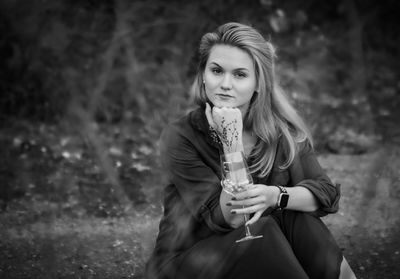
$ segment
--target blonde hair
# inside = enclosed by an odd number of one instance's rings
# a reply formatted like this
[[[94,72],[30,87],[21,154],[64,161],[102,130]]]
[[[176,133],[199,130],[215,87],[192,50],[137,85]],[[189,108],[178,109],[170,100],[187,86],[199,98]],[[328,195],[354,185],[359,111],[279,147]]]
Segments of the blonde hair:
[[[202,106],[208,100],[203,85],[203,75],[207,61],[213,46],[218,45],[227,45],[236,47],[247,52],[253,60],[257,79],[257,90],[251,99],[249,108],[244,118],[244,128],[250,130],[259,138],[251,154],[253,164],[250,167],[253,172],[259,172],[259,176],[263,177],[269,174],[273,166],[278,146],[279,138],[283,137],[287,151],[287,161],[280,168],[284,169],[290,166],[293,161],[298,150],[298,144],[307,140],[312,146],[312,137],[307,127],[302,119],[291,104],[280,87],[276,84],[274,64],[275,57],[275,50],[271,43],[265,40],[261,34],[254,28],[240,23],[227,23],[217,28],[215,32],[207,33],[202,37],[199,48],[199,59],[197,75],[192,86],[192,93],[194,94],[195,102]]]

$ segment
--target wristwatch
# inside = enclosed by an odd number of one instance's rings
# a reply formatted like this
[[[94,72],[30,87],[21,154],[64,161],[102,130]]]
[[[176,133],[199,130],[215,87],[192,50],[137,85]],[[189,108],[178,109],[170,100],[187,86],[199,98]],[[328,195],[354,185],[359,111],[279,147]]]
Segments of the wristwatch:
[[[284,209],[287,206],[289,198],[289,195],[285,187],[277,185],[277,186],[280,190],[281,193],[280,193],[277,201],[276,208],[282,210],[280,209]]]

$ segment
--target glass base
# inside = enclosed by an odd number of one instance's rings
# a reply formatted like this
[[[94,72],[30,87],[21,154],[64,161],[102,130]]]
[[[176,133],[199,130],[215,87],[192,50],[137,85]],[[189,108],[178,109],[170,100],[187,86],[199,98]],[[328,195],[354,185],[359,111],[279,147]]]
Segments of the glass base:
[[[246,236],[240,239],[236,240],[236,243],[242,242],[255,239],[261,238],[264,236],[262,235],[256,235],[258,236],[248,235],[250,236]]]

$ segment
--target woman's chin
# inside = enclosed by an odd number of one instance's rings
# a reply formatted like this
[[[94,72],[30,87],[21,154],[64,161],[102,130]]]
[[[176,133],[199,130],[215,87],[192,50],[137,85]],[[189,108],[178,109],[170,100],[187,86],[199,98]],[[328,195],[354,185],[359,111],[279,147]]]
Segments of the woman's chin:
[[[231,102],[224,101],[218,100],[214,100],[213,105],[214,103],[214,106],[218,107],[222,107],[233,108],[237,107],[236,104],[235,104]]]

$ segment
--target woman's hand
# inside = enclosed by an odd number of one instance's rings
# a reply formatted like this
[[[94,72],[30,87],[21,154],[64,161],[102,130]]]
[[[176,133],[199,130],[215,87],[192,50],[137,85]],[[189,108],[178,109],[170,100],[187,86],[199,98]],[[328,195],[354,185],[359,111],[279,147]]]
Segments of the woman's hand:
[[[223,145],[224,151],[226,153],[234,152],[239,151],[243,151],[242,137],[243,127],[241,111],[237,108],[229,108],[225,107],[221,108],[215,106],[211,109],[210,105],[206,102],[206,109],[205,113],[209,124],[217,133]]]
[[[255,184],[251,186],[250,185],[249,189],[240,193],[236,194],[230,203],[233,206],[237,206],[239,207],[231,210],[232,213],[241,214],[250,214],[255,213],[251,219],[246,223],[249,225],[253,224],[260,218],[262,214],[267,208],[271,207],[275,207],[280,191],[278,187],[272,186],[268,186],[261,184]],[[243,206],[245,208],[240,208]]]

